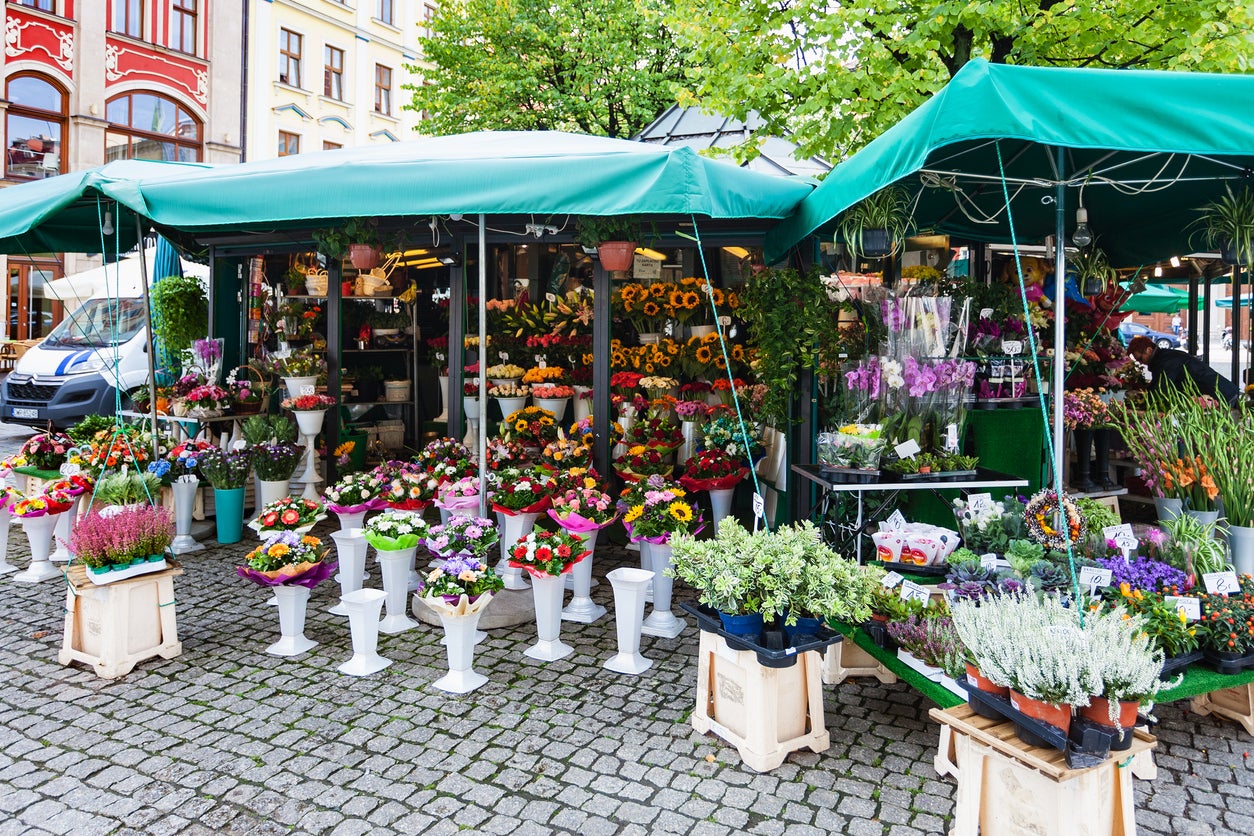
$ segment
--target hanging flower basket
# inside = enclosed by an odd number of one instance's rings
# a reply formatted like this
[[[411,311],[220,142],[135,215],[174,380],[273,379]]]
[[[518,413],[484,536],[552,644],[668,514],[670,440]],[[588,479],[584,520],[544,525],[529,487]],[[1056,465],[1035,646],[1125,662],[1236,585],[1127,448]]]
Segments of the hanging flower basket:
[[[633,265],[636,242],[624,241],[603,241],[598,245],[597,250],[603,268],[608,271],[626,271]]]

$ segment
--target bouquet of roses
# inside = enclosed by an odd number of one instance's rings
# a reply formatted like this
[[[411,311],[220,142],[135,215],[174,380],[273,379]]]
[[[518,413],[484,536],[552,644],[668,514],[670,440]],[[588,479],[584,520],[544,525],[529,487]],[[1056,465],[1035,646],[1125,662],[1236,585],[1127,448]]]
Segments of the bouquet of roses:
[[[352,514],[373,509],[382,504],[380,498],[385,488],[384,482],[373,473],[352,473],[343,477],[336,483],[323,490],[323,498],[328,509],[337,514]]]
[[[430,503],[435,496],[441,483],[438,475],[419,471],[410,467],[392,471],[392,475],[383,484],[379,499],[388,506],[397,509],[420,512]]]
[[[469,554],[483,560],[500,540],[495,521],[486,518],[455,515],[451,517],[447,523],[430,527],[426,537],[426,546],[432,553],[445,558],[459,554]]]
[[[619,504],[624,511],[623,522],[632,541],[645,540],[654,543],[666,543],[671,535],[679,533],[697,534],[703,525],[693,506],[686,500],[687,492],[682,487],[659,476],[652,476],[645,480],[631,486],[624,494]]]
[[[557,438],[558,427],[553,413],[535,406],[529,406],[510,413],[502,424],[500,430],[501,437],[507,440],[516,440],[526,446],[540,447]]]
[[[610,384],[612,389],[616,390],[621,394],[630,396],[643,377],[644,376],[636,372],[624,371],[614,373],[611,377]]]
[[[511,567],[524,569],[533,575],[559,575],[568,573],[572,567],[589,553],[582,539],[577,535],[564,529],[550,531],[538,527],[515,544],[508,562]]]
[[[479,395],[479,383],[477,378],[465,378],[463,382],[463,395],[470,398],[477,399]]]
[[[299,461],[304,454],[304,448],[291,443],[260,444],[253,448],[253,462],[258,478],[264,481],[283,481],[290,480]]]
[[[332,574],[337,569],[337,563],[324,561],[325,552],[318,538],[289,531],[277,531],[268,535],[264,542],[247,555],[247,566],[237,567],[237,574],[263,586],[296,585],[312,588]]]
[[[422,597],[439,597],[450,603],[456,603],[463,594],[473,603],[480,595],[496,592],[504,588],[503,581],[492,568],[477,558],[463,555],[457,555],[439,561],[423,580],[418,591]]]
[[[561,384],[565,382],[567,374],[565,369],[555,366],[546,366],[544,367],[534,367],[525,372],[522,379],[522,383],[533,385],[550,383],[551,384]]]
[[[490,366],[486,369],[487,376],[492,379],[521,379],[526,370],[516,364],[498,364]]]
[[[591,462],[591,433],[578,438],[567,437],[560,429],[558,439],[546,445],[541,452],[541,459],[544,464],[555,470],[560,470],[572,468],[587,468]]]
[[[46,432],[33,436],[22,445],[19,455],[24,456],[29,464],[40,470],[56,470],[65,462],[68,451],[73,446],[73,442],[67,435],[57,432]]]
[[[409,511],[389,510],[370,519],[365,526],[364,535],[368,543],[379,551],[396,551],[416,547],[428,534],[429,527],[418,514]]]
[[[320,394],[308,394],[284,399],[281,403],[281,408],[296,411],[320,411],[335,405],[336,401],[332,396]]]
[[[569,398],[574,395],[574,390],[571,386],[561,385],[537,385],[532,387],[531,393],[534,398],[543,399],[556,399]]]
[[[686,471],[679,481],[688,491],[731,489],[746,476],[748,471],[741,460],[734,459],[722,450],[701,450],[687,464]]]
[[[489,388],[488,393],[490,396],[498,398],[525,398],[532,394],[531,388],[525,385],[508,384],[504,385],[494,385]]]
[[[477,475],[472,475],[441,483],[437,491],[435,503],[438,507],[451,512],[470,510],[479,508],[479,480]]]
[[[626,443],[651,446],[665,453],[674,452],[683,442],[682,430],[667,415],[659,414],[653,414],[636,421],[626,433]]]
[[[323,505],[317,501],[291,496],[282,498],[263,507],[262,511],[248,526],[257,532],[264,533],[276,531],[307,531],[314,525],[326,517]]]
[[[216,384],[208,384],[194,388],[181,398],[185,414],[194,417],[212,417],[220,414],[232,404],[232,394]]]
[[[537,467],[526,468],[510,467],[489,474],[490,497],[493,510],[509,515],[528,513],[541,513],[547,506],[551,495],[556,487],[552,478],[544,469]]]
[[[552,497],[552,505],[547,514],[565,530],[581,533],[605,527],[618,518],[618,511],[615,502],[609,494],[594,486],[584,485],[570,488]]]

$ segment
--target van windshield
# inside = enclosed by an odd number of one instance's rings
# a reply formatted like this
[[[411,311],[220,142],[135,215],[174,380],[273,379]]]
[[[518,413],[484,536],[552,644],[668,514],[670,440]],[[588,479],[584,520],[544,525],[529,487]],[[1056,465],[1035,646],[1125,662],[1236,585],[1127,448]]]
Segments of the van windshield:
[[[69,317],[56,326],[42,344],[48,347],[71,347],[94,348],[109,347],[125,343],[135,336],[144,325],[144,309],[143,300],[139,298],[95,299],[86,301]]]

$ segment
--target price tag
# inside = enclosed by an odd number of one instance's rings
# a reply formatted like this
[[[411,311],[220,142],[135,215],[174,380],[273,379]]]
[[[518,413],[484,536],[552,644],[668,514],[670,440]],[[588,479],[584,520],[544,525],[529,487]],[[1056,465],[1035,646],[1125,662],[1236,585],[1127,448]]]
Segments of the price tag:
[[[1022,353],[1023,346],[1022,341],[1014,340],[1004,340],[1002,343],[1002,348],[1004,353],[1011,356],[1014,356]]]
[[[725,328],[731,325],[731,317],[727,315],[722,315],[717,319],[720,325]]]
[[[886,520],[884,526],[888,530],[898,530],[902,529],[906,526],[907,522],[904,516],[900,510],[895,510]]]
[[[989,319],[994,312],[994,308],[982,308],[979,313],[979,319]]]
[[[234,451],[239,451],[247,448],[248,445],[246,441],[242,439],[236,439],[232,444],[231,449]]]
[[[967,502],[968,508],[975,513],[983,513],[992,509],[993,501],[990,493],[978,493],[969,496]]]
[[[1079,575],[1079,581],[1081,585],[1088,585],[1091,596],[1095,596],[1098,588],[1105,587],[1110,584],[1112,576],[1112,570],[1095,567],[1086,566],[1081,568]]]
[[[905,580],[901,586],[900,595],[903,600],[914,600],[926,605],[930,598],[930,591],[928,588],[911,581]]]
[[[956,423],[950,423],[946,426],[945,437],[945,449],[951,451],[956,451],[958,446],[958,427]]]
[[[314,395],[316,391],[316,387],[313,385],[301,385],[299,395],[304,396]]]
[[[537,356],[536,360],[539,368],[543,369],[547,367],[547,363],[546,358]]]
[[[1239,592],[1240,586],[1236,573],[1232,571],[1224,571],[1226,572],[1208,573],[1202,576],[1207,593],[1227,595]]]
[[[894,449],[899,458],[911,458],[921,452],[921,448],[915,439],[907,439],[906,441],[895,446]]]
[[[894,571],[895,572],[888,572],[882,580],[882,584],[885,588],[892,589],[904,580],[903,576]]]
[[[509,355],[508,352],[501,351],[499,354],[502,363],[507,363],[509,359]]]
[[[78,475],[81,471],[81,466],[74,463],[66,462],[61,465],[59,470],[61,475],[67,477]]]
[[[1131,524],[1123,524],[1119,525],[1103,527],[1102,532],[1105,539],[1115,542],[1117,548],[1122,550],[1135,549],[1138,545],[1138,541],[1133,531]]]
[[[552,293],[545,293],[545,298],[548,302],[553,303],[557,302],[557,297]]]
[[[765,500],[761,494],[755,492],[753,495],[752,504],[754,516],[760,518],[765,519],[766,511],[766,507]]]
[[[980,564],[983,568],[992,569],[997,569],[997,557],[995,553],[987,553],[980,556]]]
[[[1183,611],[1186,621],[1197,621],[1201,619],[1201,603],[1199,599],[1185,596],[1165,596],[1164,600],[1170,606],[1176,607],[1178,611]]]

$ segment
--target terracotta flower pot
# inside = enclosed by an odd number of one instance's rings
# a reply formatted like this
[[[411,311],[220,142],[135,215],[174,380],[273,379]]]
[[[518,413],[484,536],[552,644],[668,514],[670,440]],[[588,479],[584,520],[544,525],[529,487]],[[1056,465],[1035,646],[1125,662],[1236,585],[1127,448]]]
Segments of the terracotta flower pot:
[[[380,257],[380,252],[378,248],[365,244],[349,244],[349,259],[352,265],[359,270],[369,270],[379,265]]]
[[[1026,716],[1051,725],[1060,730],[1064,735],[1068,733],[1070,728],[1072,707],[1068,705],[1056,705],[1031,698],[1011,689],[1010,696],[1012,707],[1021,712]]]
[[[1106,726],[1111,726],[1109,710],[1109,700],[1103,697],[1093,696],[1089,705],[1079,709],[1080,715],[1093,722]],[[1116,727],[1122,729],[1133,728],[1137,723],[1139,703],[1135,701],[1120,701],[1117,716]]]
[[[597,248],[599,257],[603,268],[608,271],[625,271],[631,267],[634,259],[635,242],[615,241],[603,241]]]
[[[1009,688],[1004,686],[998,686],[982,675],[979,669],[971,663],[966,662],[967,684],[981,691],[1003,697],[1009,697]]]

